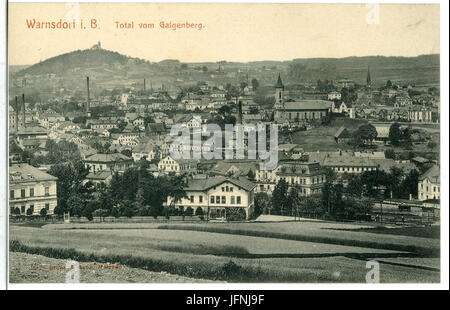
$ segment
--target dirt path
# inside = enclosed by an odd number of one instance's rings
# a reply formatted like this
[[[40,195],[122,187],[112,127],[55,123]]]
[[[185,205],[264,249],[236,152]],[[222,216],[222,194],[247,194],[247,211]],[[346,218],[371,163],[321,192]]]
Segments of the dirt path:
[[[80,262],[80,283],[172,283],[213,282],[211,281],[185,277],[162,272],[154,272],[141,269],[133,268],[118,264],[110,263]],[[65,267],[67,260],[50,258],[44,256],[24,253],[10,252],[9,263],[10,272],[9,277],[9,283],[65,283],[66,272]]]

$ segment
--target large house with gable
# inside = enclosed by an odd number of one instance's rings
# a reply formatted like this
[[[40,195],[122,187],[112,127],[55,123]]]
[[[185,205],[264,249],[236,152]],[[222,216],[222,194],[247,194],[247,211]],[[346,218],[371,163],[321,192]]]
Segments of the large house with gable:
[[[244,220],[250,218],[254,210],[254,189],[256,185],[252,182],[244,178],[236,179],[219,176],[215,177],[198,179],[189,179],[185,188],[186,196],[179,201],[174,201],[172,197],[168,197],[166,204],[168,206],[173,206],[181,211],[185,211],[190,207],[195,215],[204,215],[210,218],[215,218],[222,217],[231,220]]]

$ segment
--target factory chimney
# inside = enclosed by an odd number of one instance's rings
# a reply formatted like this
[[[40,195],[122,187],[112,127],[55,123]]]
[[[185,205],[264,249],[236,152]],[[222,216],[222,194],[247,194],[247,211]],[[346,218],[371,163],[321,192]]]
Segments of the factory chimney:
[[[242,101],[239,100],[238,105],[238,115],[237,124],[242,124],[242,114],[243,116],[242,107]]]
[[[143,87],[144,93],[146,89],[146,80],[144,77],[144,82]]]
[[[19,127],[19,111],[18,98],[19,97],[15,96],[15,104],[14,111],[15,115],[14,120],[14,125],[15,131],[17,134]]]
[[[26,110],[25,100],[25,96],[26,95],[22,94],[22,118],[23,122],[22,125],[24,129],[26,126],[26,113],[25,108]]]
[[[87,101],[85,109],[85,112],[89,114],[90,106],[90,98],[89,77],[86,78],[87,84]]]

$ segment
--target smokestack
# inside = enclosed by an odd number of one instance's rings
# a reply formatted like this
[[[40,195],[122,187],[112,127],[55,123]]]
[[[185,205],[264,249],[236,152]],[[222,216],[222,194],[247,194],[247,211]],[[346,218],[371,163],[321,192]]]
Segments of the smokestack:
[[[144,78],[143,90],[145,91],[146,89],[146,79]]]
[[[90,94],[89,81],[89,77],[86,78],[87,82],[87,96],[86,111],[88,114],[90,107]]]
[[[19,111],[18,98],[19,97],[15,96],[15,105],[14,110],[15,114],[14,123],[15,131],[18,132],[19,126]]]
[[[238,118],[237,122],[238,124],[242,124],[242,101],[239,101],[238,104]]]
[[[23,123],[22,125],[24,129],[26,126],[26,122],[25,107],[26,109],[25,102],[25,96],[26,95],[22,94],[22,115]]]

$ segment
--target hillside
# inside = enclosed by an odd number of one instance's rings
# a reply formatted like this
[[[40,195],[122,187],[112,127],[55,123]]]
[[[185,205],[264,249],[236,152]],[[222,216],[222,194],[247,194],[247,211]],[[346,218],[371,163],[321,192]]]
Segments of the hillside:
[[[378,56],[335,58],[296,59],[289,61],[257,61],[245,63],[221,61],[213,62],[183,63],[176,59],[167,59],[156,63],[100,48],[83,49],[56,56],[30,66],[18,67],[10,67],[10,95],[23,93],[24,77],[29,92],[45,93],[44,99],[58,92],[65,94],[75,91],[84,93],[86,76],[91,76],[91,90],[94,95],[105,89],[112,89],[118,87],[133,87],[139,89],[143,87],[143,79],[146,78],[148,87],[158,88],[163,87],[176,95],[180,87],[194,86],[198,81],[204,81],[212,85],[236,84],[256,78],[261,86],[271,86],[275,83],[277,75],[281,74],[285,85],[309,82],[314,84],[319,79],[324,80],[351,79],[360,84],[364,84],[369,66],[373,85],[378,86],[384,85],[388,79],[400,83],[410,83],[426,87],[439,85],[440,55],[424,55],[416,57],[390,57]]]
[[[18,77],[26,75],[34,75],[57,74],[64,74],[64,72],[76,70],[84,70],[95,67],[106,66],[116,67],[131,64],[149,65],[149,62],[136,58],[129,57],[116,52],[103,49],[88,49],[84,50],[78,50],[53,57],[28,67],[17,72],[16,75]]]

